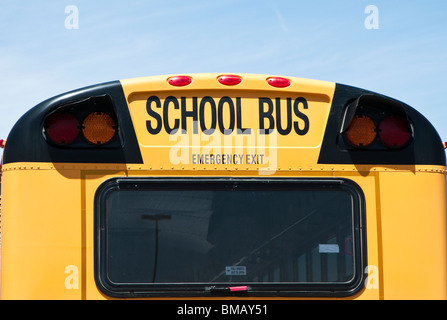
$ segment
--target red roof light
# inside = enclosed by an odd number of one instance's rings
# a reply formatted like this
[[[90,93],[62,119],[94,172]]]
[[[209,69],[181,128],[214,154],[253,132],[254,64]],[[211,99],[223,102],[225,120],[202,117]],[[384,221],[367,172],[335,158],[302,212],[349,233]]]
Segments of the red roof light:
[[[186,86],[192,83],[192,78],[188,76],[175,76],[168,78],[168,83],[173,86]]]
[[[232,86],[241,83],[242,79],[240,76],[234,75],[223,75],[217,78],[218,82],[224,85],[227,85]]]
[[[278,77],[271,77],[267,79],[268,84],[274,87],[283,88],[287,87],[291,85],[291,80],[290,80],[286,78]]]

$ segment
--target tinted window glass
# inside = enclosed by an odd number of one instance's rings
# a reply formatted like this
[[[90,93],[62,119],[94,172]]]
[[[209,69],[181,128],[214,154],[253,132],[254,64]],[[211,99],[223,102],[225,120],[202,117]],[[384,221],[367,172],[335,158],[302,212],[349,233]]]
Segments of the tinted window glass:
[[[103,277],[115,287],[143,287],[149,290],[160,290],[183,285],[206,291],[212,285],[230,286],[243,284],[252,286],[254,290],[270,290],[274,287],[295,291],[301,286],[329,284],[333,285],[351,283],[357,275],[354,248],[357,241],[355,232],[358,210],[358,196],[350,190],[331,183],[295,183],[276,181],[269,183],[256,183],[244,181],[218,182],[195,181],[194,183],[137,181],[138,183],[122,182],[106,189],[102,196],[100,211],[101,239],[101,256]]]

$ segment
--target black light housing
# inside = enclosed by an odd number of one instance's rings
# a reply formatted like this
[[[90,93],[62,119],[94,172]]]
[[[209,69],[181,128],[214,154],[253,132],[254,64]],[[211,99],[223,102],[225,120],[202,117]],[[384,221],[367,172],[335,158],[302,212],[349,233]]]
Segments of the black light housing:
[[[108,95],[90,97],[82,100],[77,100],[59,106],[45,117],[43,125],[43,133],[47,142],[58,147],[69,148],[73,148],[114,147],[120,147],[119,137],[117,135],[117,120],[112,101]]]
[[[411,142],[413,135],[412,125],[402,104],[396,101],[381,96],[373,95],[362,95],[346,107],[340,132],[348,149],[384,150],[405,148]]]

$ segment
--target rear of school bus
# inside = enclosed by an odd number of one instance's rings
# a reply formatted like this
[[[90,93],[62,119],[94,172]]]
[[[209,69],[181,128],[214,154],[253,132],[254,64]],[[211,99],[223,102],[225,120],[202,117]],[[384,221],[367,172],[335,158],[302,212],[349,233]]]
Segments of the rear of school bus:
[[[84,88],[46,100],[32,109],[19,120],[8,137],[3,157],[2,178],[2,240],[1,299],[210,298],[253,298],[432,299],[447,298],[445,167],[444,149],[438,134],[424,117],[406,104],[372,92],[339,84],[294,78],[254,75],[193,74],[186,76],[160,76],[117,81]]]

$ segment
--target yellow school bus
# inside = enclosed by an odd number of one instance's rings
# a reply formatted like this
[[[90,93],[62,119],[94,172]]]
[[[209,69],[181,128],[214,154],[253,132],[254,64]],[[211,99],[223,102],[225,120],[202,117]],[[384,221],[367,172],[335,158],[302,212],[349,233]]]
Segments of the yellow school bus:
[[[147,77],[110,82],[83,88],[48,99],[28,111],[10,131],[3,154],[2,172],[1,259],[1,299],[151,299],[155,298],[224,299],[443,299],[447,298],[446,161],[443,143],[432,125],[417,111],[403,102],[369,91],[341,84],[290,77],[244,74],[191,74]]]

